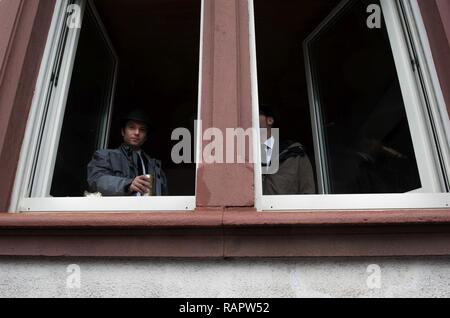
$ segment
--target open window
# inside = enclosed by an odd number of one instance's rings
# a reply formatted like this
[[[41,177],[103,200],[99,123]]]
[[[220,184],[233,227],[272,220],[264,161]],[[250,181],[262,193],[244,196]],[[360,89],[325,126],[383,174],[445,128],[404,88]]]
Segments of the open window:
[[[254,29],[253,80],[258,82],[254,87],[254,115],[256,124],[260,106],[267,103],[276,108],[280,139],[299,140],[311,161],[316,182],[316,195],[284,194],[264,195],[259,164],[255,179],[258,210],[302,210],[428,208],[448,207],[450,203],[448,171],[447,164],[449,141],[445,133],[448,129],[448,118],[442,118],[438,109],[441,105],[431,105],[430,96],[435,93],[424,85],[427,69],[421,66],[417,46],[422,45],[413,34],[417,24],[410,16],[416,7],[406,1],[367,1],[363,0],[325,1],[272,1],[254,0],[251,10],[254,15]]]
[[[57,2],[28,125],[10,211],[160,211],[193,210],[195,206],[196,163],[176,164],[171,157],[171,149],[174,144],[171,139],[172,130],[182,127],[189,130],[193,137],[198,104],[201,9],[201,0],[157,1],[62,0]],[[151,125],[148,141],[142,149],[153,158],[161,160],[169,185],[169,197],[84,197],[89,190],[87,182],[87,165],[96,149],[117,149],[123,142],[121,132],[123,117],[135,108],[142,108],[150,115]]]

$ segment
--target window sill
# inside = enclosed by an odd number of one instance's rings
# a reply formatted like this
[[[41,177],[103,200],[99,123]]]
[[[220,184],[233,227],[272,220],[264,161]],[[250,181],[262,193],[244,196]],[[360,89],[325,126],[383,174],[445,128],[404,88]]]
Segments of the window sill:
[[[258,213],[249,208],[226,210],[203,209],[193,213],[154,213],[150,214],[128,213],[80,213],[62,214],[54,213],[0,214],[0,256],[89,257],[163,257],[198,258],[261,257],[339,257],[356,256],[360,257],[377,256],[450,256],[450,210],[360,211],[293,213]]]

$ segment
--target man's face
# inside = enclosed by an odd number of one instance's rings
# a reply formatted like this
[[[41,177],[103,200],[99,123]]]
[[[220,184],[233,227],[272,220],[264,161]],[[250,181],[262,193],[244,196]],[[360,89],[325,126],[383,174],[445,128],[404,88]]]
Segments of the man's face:
[[[135,121],[129,121],[126,125],[122,130],[122,134],[124,141],[127,145],[137,149],[141,148],[143,144],[147,141],[147,135],[148,131],[147,126],[143,123]]]

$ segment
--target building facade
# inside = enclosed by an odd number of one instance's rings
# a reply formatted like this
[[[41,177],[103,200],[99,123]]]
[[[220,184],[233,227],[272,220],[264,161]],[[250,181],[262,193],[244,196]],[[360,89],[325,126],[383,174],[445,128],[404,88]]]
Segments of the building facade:
[[[450,174],[450,0],[348,1],[283,2],[275,11],[256,0],[209,0],[185,2],[175,1],[166,8],[163,1],[116,1],[114,5],[104,1],[0,0],[0,164],[0,297],[19,296],[244,297],[377,297],[450,296],[450,191],[448,182]],[[115,120],[134,95],[133,105],[148,99],[165,106],[151,110],[157,121],[156,130],[162,135],[177,127],[197,128],[197,146],[193,152],[198,162],[183,167],[169,167],[175,196],[137,201],[133,198],[84,198],[66,193],[77,190],[65,186],[64,168],[57,168],[73,158],[70,151],[61,159],[61,139],[81,153],[70,132],[90,126],[76,111],[82,103],[89,113],[95,106],[86,103],[97,98],[92,92],[107,91],[98,100],[110,99],[98,112],[98,125],[105,128],[92,134],[99,138],[91,147],[113,145]],[[259,144],[254,137],[243,160],[222,161],[203,155],[212,140],[207,131],[259,128],[259,104],[268,99],[283,103],[284,128],[295,133],[300,113],[309,112],[303,134],[309,147],[317,181],[317,196],[263,196]],[[387,127],[405,120],[411,135],[392,138],[409,144],[415,158],[413,168],[403,171],[409,180],[397,179],[399,186],[393,190],[358,193],[328,167],[348,160],[323,141],[332,139],[333,130],[327,130],[325,112],[340,127],[348,125],[353,117],[368,123],[359,130],[386,133]],[[347,87],[359,92],[357,105],[366,105],[368,97],[379,100],[372,118],[358,117],[341,102],[341,109],[328,110],[326,102],[343,95],[349,105],[354,95]],[[363,43],[348,48],[354,55],[327,49],[327,45],[341,48],[364,37],[372,28],[381,29],[376,48],[388,44],[386,52]],[[389,83],[383,96],[366,89],[333,67],[341,63],[355,77],[375,83]],[[347,34],[349,22],[342,17],[362,3],[367,10],[362,21],[370,23]],[[306,75],[303,94],[295,94],[298,73],[277,75],[283,67],[272,61],[287,61],[290,71],[299,63]],[[279,53],[293,38],[301,60]],[[87,39],[82,33],[89,20],[101,40]],[[407,152],[407,147],[384,146],[386,151],[398,157]],[[80,66],[83,47],[97,57]],[[290,105],[303,96],[305,108],[292,113]],[[102,80],[88,82],[95,69],[103,67]],[[153,145],[163,153],[171,153],[166,141]],[[403,103],[388,96],[394,85]],[[284,38],[277,33],[281,27],[294,31]],[[192,127],[183,124],[185,118],[199,119]],[[339,62],[331,62],[321,74],[320,67],[337,56]],[[405,106],[402,114],[390,111],[400,104]],[[368,74],[351,66],[368,65]],[[70,83],[79,83],[79,91],[71,90]],[[378,75],[389,64],[393,71]],[[325,41],[338,38],[340,45]],[[269,80],[281,79],[277,86]],[[403,170],[405,165],[392,165]]]

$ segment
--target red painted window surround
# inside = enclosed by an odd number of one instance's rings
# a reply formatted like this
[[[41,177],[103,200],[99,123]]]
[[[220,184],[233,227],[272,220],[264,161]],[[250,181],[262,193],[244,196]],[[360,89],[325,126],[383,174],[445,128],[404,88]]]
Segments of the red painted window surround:
[[[450,255],[450,210],[361,211],[282,213],[257,213],[254,208],[253,165],[204,165],[199,168],[197,182],[197,210],[189,213],[114,213],[109,214],[87,213],[46,213],[16,214],[0,213],[0,256],[51,256],[224,258],[229,257],[304,257],[337,256],[389,256]],[[0,16],[0,174],[2,178],[0,185],[0,210],[6,211],[8,207],[27,119],[55,0],[25,1],[3,0]],[[251,95],[247,1],[212,0],[205,2],[203,76],[201,103],[203,128],[251,127]],[[448,0],[419,0],[447,105],[450,105],[450,75],[447,71],[450,65],[450,13]]]

